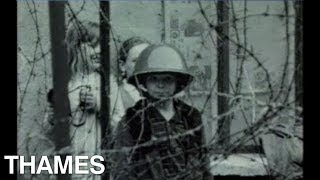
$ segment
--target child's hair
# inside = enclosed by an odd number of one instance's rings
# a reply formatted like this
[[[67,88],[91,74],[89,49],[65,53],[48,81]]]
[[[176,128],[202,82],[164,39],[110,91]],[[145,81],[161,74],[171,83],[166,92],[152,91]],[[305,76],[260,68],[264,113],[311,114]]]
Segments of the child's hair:
[[[149,44],[151,43],[147,40],[141,37],[135,36],[132,37],[124,41],[121,46],[119,53],[119,57],[118,60],[121,61],[125,62],[127,58],[127,56],[131,48],[133,48],[135,46],[146,43]]]
[[[66,37],[66,42],[68,54],[68,66],[72,76],[79,72],[80,72],[86,68],[86,64],[87,64],[86,60],[86,56],[85,52],[82,52],[81,47],[82,44],[87,43],[92,47],[96,47],[99,43],[100,36],[99,33],[99,24],[95,22],[87,21],[82,21],[82,22],[74,20],[68,28],[67,30]],[[81,54],[81,59],[78,55],[79,51]]]

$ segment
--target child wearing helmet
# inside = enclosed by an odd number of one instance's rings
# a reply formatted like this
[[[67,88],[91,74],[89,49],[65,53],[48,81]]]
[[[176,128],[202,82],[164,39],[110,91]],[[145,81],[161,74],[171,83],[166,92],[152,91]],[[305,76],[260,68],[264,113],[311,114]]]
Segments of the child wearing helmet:
[[[120,122],[117,131],[115,143],[116,161],[113,174],[115,179],[202,179],[208,174],[207,167],[208,163],[204,146],[204,137],[200,111],[175,98],[175,95],[183,90],[192,81],[193,77],[187,70],[184,58],[180,52],[174,47],[167,45],[151,45],[141,52],[137,60],[133,74],[129,77],[128,82],[136,86],[145,98],[139,101],[132,107],[127,110],[125,116]]]

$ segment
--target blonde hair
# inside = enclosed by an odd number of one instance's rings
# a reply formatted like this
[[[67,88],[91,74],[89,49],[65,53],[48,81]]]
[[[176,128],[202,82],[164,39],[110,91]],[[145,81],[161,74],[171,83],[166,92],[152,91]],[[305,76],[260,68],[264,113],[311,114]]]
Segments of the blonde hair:
[[[82,45],[88,43],[90,46],[95,47],[99,44],[100,35],[99,32],[99,24],[95,22],[87,21],[73,21],[67,30],[66,37],[66,41],[68,56],[68,65],[71,75],[71,77],[78,73],[83,71],[87,68],[88,68],[87,64],[86,53],[82,47]]]

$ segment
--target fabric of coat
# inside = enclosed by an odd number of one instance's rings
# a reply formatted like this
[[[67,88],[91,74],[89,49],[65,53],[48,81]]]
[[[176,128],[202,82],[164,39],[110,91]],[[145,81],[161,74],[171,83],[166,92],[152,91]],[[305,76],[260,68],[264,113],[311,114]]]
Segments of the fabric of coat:
[[[88,75],[84,75],[83,77],[79,77],[70,81],[68,86],[69,92],[69,97],[71,113],[70,122],[70,134],[72,151],[72,155],[83,155],[91,157],[92,155],[96,155],[100,154],[101,132],[101,128],[99,119],[100,103],[100,74],[95,72]],[[96,99],[96,106],[93,111],[83,111],[79,105],[80,99],[80,91],[89,91],[93,94]],[[74,179],[84,179],[97,180],[101,178],[96,175],[92,174],[86,175],[79,175],[73,174],[72,177]],[[90,171],[90,165],[85,169]]]
[[[206,161],[203,134],[203,128],[199,111],[179,100],[174,100],[175,114],[168,122],[153,105],[145,99],[137,102],[134,107],[128,109],[124,118],[119,124],[117,129],[115,143],[114,147],[116,154],[113,156],[116,162],[113,166],[114,179],[202,179],[202,176],[207,169],[208,162]]]

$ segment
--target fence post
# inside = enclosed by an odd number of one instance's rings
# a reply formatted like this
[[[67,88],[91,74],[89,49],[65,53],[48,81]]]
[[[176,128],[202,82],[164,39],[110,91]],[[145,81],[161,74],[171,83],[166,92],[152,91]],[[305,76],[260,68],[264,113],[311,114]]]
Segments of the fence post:
[[[68,118],[69,110],[68,89],[67,91],[68,79],[67,53],[66,46],[64,42],[65,38],[65,14],[64,10],[65,6],[65,1],[49,1],[49,12],[50,34],[52,50],[51,52],[52,56],[53,84],[54,95],[53,93],[54,103],[54,117],[55,121],[53,129],[53,137],[55,145],[56,150],[61,157],[63,164],[67,153],[59,153],[60,150],[70,145],[69,128]],[[71,175],[65,174],[67,175],[59,174],[57,176],[58,180],[67,180],[71,179]]]
[[[299,0],[298,0],[296,1],[295,2],[295,10],[296,14],[295,23],[295,88],[296,106],[299,107],[303,107],[303,1]],[[297,116],[303,116],[303,112],[299,112],[298,111]]]
[[[217,88],[218,86],[218,115],[222,115],[229,111],[228,97],[224,95],[229,94],[229,82],[230,84],[229,77],[229,41],[228,37],[229,33],[229,5],[228,0],[223,1],[217,1],[217,15],[218,25],[216,30],[217,34],[217,48],[218,70],[217,74],[218,82]],[[231,124],[229,116],[225,116],[218,120],[218,137],[219,137],[218,141],[220,145],[224,146],[229,144],[230,138],[229,139],[230,133],[230,126]]]
[[[110,23],[109,25],[110,17],[110,2],[108,1],[100,1],[100,32],[101,40],[100,38],[101,56],[101,63],[102,67],[101,78],[101,130],[102,137],[101,135],[102,141],[101,139],[102,145],[102,149],[104,149],[109,142],[108,142],[111,130],[110,125],[110,97],[109,98],[110,92],[110,37]],[[103,179],[109,179],[109,173],[105,172],[103,175]],[[107,167],[107,163],[103,164]]]

